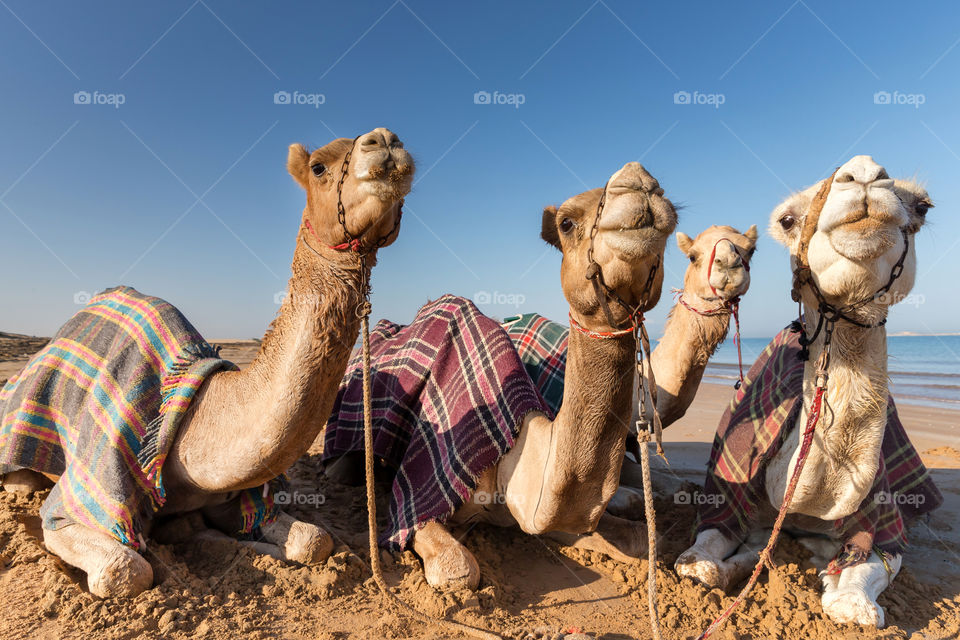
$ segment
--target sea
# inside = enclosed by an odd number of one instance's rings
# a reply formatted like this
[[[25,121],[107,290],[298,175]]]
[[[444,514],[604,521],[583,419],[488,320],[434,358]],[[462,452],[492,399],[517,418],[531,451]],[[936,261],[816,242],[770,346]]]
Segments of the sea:
[[[888,336],[888,372],[891,383],[891,392],[898,403],[960,409],[960,335],[941,336]],[[737,351],[732,338],[728,338],[712,357],[704,375],[704,382],[734,385],[738,377],[737,366]],[[742,346],[745,373],[772,338],[744,338]]]

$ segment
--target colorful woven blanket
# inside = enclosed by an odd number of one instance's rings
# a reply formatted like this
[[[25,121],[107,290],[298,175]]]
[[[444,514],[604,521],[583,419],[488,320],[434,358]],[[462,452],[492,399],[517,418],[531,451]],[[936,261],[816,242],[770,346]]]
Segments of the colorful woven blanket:
[[[778,452],[801,411],[804,363],[798,359],[799,335],[788,328],[777,335],[755,362],[722,419],[715,438],[707,472],[704,500],[700,501],[698,532],[715,527],[732,539],[743,539],[751,529],[761,508],[770,508],[765,488],[767,462]],[[887,420],[877,476],[870,491],[854,514],[831,523],[834,535],[844,543],[856,535],[868,534],[876,547],[888,553],[902,553],[908,544],[904,528],[913,519],[933,510],[942,503],[942,497],[904,430],[891,396],[888,403]]]
[[[371,333],[372,397],[375,454],[395,470],[386,530],[381,533],[381,545],[403,550],[418,527],[432,520],[442,521],[463,504],[476,486],[477,477],[512,447],[526,413],[546,409],[502,326],[481,314],[471,301],[448,294],[424,306],[410,325],[404,327],[382,319]],[[349,363],[326,428],[324,461],[352,452],[363,451],[363,401],[361,356],[357,351]]]
[[[74,522],[106,533],[135,549],[140,547],[145,524],[165,500],[161,470],[181,420],[207,376],[236,366],[222,359],[175,307],[162,300],[144,295],[131,288],[115,288],[97,296],[61,328],[46,347],[36,354],[19,374],[8,381],[0,394],[0,474],[24,468],[61,477],[40,509],[44,528],[53,530]],[[273,501],[258,488],[241,492],[239,503],[244,521],[243,534],[252,530],[271,515]]]
[[[530,313],[505,319],[503,325],[514,344],[528,374],[531,378],[552,412],[552,416],[556,415],[562,405],[569,328],[535,313]]]

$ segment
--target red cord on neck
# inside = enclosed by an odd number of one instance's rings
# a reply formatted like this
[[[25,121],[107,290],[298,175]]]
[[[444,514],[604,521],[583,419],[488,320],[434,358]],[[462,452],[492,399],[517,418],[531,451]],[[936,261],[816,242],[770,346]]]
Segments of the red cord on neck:
[[[361,248],[361,244],[360,240],[355,238],[340,244],[334,245],[328,245],[328,248],[339,251],[343,251],[347,250],[355,252],[359,252]],[[318,233],[314,229],[309,220],[304,219],[304,226],[321,242],[323,242]]]
[[[586,336],[596,339],[609,339],[621,337],[627,335],[632,335],[634,332],[634,326],[625,329],[608,332],[595,331],[582,326],[573,318],[572,314],[568,313],[571,327]],[[640,322],[644,321],[641,315]]]

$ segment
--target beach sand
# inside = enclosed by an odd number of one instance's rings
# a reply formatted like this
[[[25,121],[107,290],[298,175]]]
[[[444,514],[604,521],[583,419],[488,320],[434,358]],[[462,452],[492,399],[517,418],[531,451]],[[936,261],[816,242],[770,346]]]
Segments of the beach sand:
[[[288,509],[295,517],[327,526],[337,541],[336,553],[324,566],[307,568],[288,565],[255,554],[230,542],[192,541],[174,545],[151,544],[146,556],[154,567],[157,585],[131,601],[99,601],[86,592],[84,574],[65,566],[42,547],[37,510],[45,494],[26,498],[0,492],[0,592],[4,593],[0,638],[202,638],[213,640],[242,638],[366,639],[447,637],[437,629],[391,612],[377,594],[367,566],[364,489],[334,485],[321,473],[319,441],[289,472],[294,491],[324,495],[321,506],[299,505]],[[553,637],[557,632],[582,630],[591,637],[618,640],[651,637],[645,607],[647,561],[625,564],[508,529],[480,526],[457,533],[477,557],[483,574],[479,592],[440,593],[425,584],[422,568],[412,553],[382,553],[387,580],[402,598],[432,616],[446,616],[514,638]],[[809,554],[788,537],[782,540],[775,555],[776,571],[765,573],[750,600],[715,637],[725,640],[767,640],[778,638],[873,640],[927,640],[960,638],[960,447],[957,436],[960,412],[900,405],[902,419],[947,499],[929,521],[913,525],[903,571],[881,598],[889,626],[881,632],[825,621],[819,603],[817,570],[808,563]],[[656,503],[660,545],[658,562],[659,612],[665,639],[692,639],[733,597],[677,579],[671,564],[687,546],[694,519],[694,508],[664,497]],[[701,484],[715,427],[734,390],[726,385],[704,384],[687,415],[664,432],[669,469],[657,460],[656,477],[665,482],[677,477]],[[259,345],[253,342],[226,342],[222,355],[242,365],[252,359]],[[0,381],[20,368],[21,363],[0,363]],[[386,487],[379,487],[379,515],[386,511]]]

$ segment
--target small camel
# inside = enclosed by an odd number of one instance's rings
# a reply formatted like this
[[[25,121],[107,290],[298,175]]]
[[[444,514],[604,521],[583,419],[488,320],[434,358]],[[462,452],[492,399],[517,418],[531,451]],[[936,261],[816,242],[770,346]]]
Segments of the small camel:
[[[149,367],[138,364],[138,390],[151,383],[152,411],[183,411],[167,445],[149,444],[142,437],[143,424],[128,424],[117,446],[122,456],[132,456],[131,485],[150,494],[152,499],[125,496],[130,504],[104,502],[123,521],[125,509],[142,510],[150,517],[131,526],[102,527],[84,511],[51,524],[45,517],[43,535],[46,548],[87,574],[89,590],[99,597],[133,596],[152,586],[152,567],[135,548],[143,549],[154,516],[180,516],[181,523],[198,520],[182,515],[200,513],[207,525],[231,535],[240,528],[241,499],[284,472],[308,449],[324,424],[315,417],[329,413],[359,330],[358,306],[363,299],[362,283],[368,282],[376,248],[392,243],[398,235],[403,198],[411,189],[415,163],[394,132],[379,127],[354,139],[338,139],[310,153],[299,143],[289,147],[288,171],[306,191],[306,203],[294,253],[288,293],[253,363],[243,371],[225,370],[196,332],[171,305],[126,288],[106,292],[76,316],[82,322],[98,313],[134,333],[165,341],[175,325],[192,338],[192,346],[206,352],[206,360],[218,368],[192,389],[185,374],[164,391],[163,409],[159,409],[159,377],[171,382],[171,360],[160,360],[152,378],[141,372]],[[62,332],[28,364],[21,376],[10,381],[0,396],[0,469],[8,492],[38,489],[42,480],[19,456],[31,457],[27,448],[18,447],[18,439],[44,419],[61,415],[62,406],[37,407],[31,375],[55,350],[85,354],[86,365],[95,360],[94,348]],[[333,548],[328,532],[278,511],[262,522],[262,541],[251,543],[258,550],[292,562],[308,563],[324,562]],[[33,468],[54,478],[64,504],[90,504],[90,495],[74,494],[71,476],[86,470],[83,460],[64,466],[75,446],[75,423],[65,418],[44,423],[55,446],[49,460],[32,458]],[[102,361],[95,389],[84,375],[70,371],[78,387],[69,387],[63,395],[78,394],[94,407],[113,391],[111,360]],[[117,480],[109,475],[80,483],[92,492]],[[137,459],[147,450],[157,468],[139,468]],[[141,405],[123,407],[124,416],[136,418]],[[371,250],[362,269],[355,251]]]
[[[794,268],[806,253],[810,280],[796,280],[803,307],[803,323],[780,333],[754,365],[720,425],[709,464],[705,491],[710,498],[700,505],[700,522],[695,544],[676,560],[676,572],[712,587],[729,588],[745,577],[757,559],[756,545],[774,521],[797,463],[808,414],[816,408],[817,369],[828,335],[832,340],[822,413],[788,511],[786,526],[800,533],[826,534],[833,543],[813,542],[819,556],[828,557],[844,546],[823,574],[823,611],[835,621],[884,626],[884,612],[876,599],[898,573],[907,542],[904,531],[909,520],[937,508],[942,499],[900,423],[888,391],[886,331],[883,327],[890,306],[903,299],[913,287],[917,263],[913,236],[924,223],[931,201],[923,187],[910,181],[894,180],[870,156],[855,156],[831,177],[787,199],[771,213],[771,234],[789,249]],[[809,357],[803,362],[803,334],[809,343]]]
[[[702,232],[693,240],[681,231],[676,234],[678,246],[690,261],[685,273],[683,288],[669,314],[663,334],[650,357],[657,385],[657,409],[664,428],[682,418],[694,399],[709,359],[728,335],[733,306],[747,291],[750,284],[749,263],[755,251],[758,234],[755,224],[742,234],[732,227],[713,225]],[[627,459],[621,471],[621,486],[607,507],[614,515],[640,519],[643,512],[643,494],[634,489],[642,487],[642,474],[639,464]],[[668,487],[657,486],[657,493],[664,493]]]

